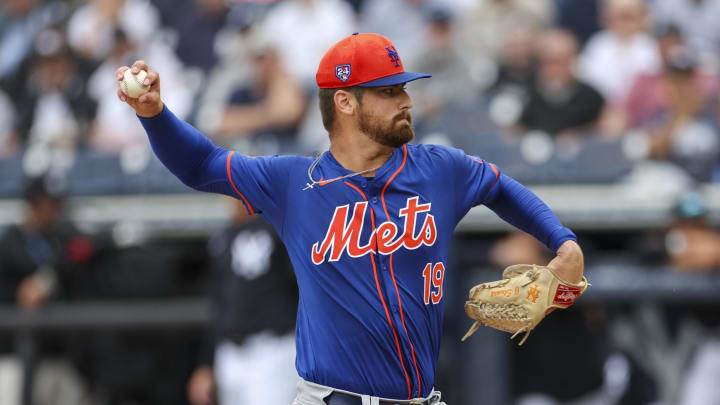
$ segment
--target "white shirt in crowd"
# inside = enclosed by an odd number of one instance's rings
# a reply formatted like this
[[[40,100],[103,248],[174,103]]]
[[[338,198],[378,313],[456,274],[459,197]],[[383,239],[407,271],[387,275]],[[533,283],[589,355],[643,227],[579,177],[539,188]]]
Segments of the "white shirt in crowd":
[[[347,2],[340,0],[289,0],[281,3],[271,10],[263,25],[263,31],[272,45],[276,47],[286,70],[295,73],[302,84],[307,86],[314,85],[318,62],[332,45],[341,39],[353,33],[356,29],[355,17],[352,9]]]
[[[615,104],[623,104],[638,74],[658,72],[661,68],[661,59],[656,40],[646,33],[639,33],[623,43],[616,34],[606,29],[592,36],[579,58],[578,72],[579,77],[600,91],[608,102]]]

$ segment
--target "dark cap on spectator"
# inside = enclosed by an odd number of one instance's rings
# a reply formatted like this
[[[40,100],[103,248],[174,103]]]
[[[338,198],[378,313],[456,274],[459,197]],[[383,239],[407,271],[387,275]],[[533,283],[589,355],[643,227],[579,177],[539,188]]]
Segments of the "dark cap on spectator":
[[[429,9],[425,17],[429,23],[447,25],[451,23],[453,19],[452,13],[447,9],[443,7],[436,6]]]
[[[654,26],[652,30],[653,35],[658,38],[673,37],[683,37],[682,32],[678,26],[672,23],[662,22],[664,23],[659,23]]]
[[[30,203],[35,203],[42,200],[51,200],[57,202],[61,202],[66,196],[64,182],[60,179],[42,176],[28,179],[23,192],[23,198]]]
[[[695,56],[691,50],[684,46],[680,46],[671,50],[667,62],[667,66],[670,71],[681,73],[686,73],[693,72],[698,64]]]

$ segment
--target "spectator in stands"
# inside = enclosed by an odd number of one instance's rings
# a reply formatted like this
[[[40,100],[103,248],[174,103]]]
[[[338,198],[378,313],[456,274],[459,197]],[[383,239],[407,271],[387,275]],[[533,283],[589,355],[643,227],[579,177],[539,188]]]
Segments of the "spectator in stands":
[[[673,221],[666,232],[665,237],[666,264],[679,271],[690,273],[702,273],[720,270],[720,233],[709,224],[707,217],[708,209],[703,197],[698,192],[689,192],[682,196],[673,209]]]
[[[65,43],[62,28],[54,28],[41,31],[35,41],[35,54],[30,69],[29,81],[25,83],[25,92],[15,100],[18,114],[17,129],[26,145],[42,145],[52,148],[74,148],[78,141],[82,130],[93,111],[93,107],[85,92],[84,78],[78,68],[78,60]]]
[[[28,309],[34,309],[42,305],[50,296],[57,285],[57,272],[55,268],[58,259],[63,256],[64,243],[58,240],[64,232],[57,233],[63,200],[61,195],[47,184],[46,179],[41,178],[29,182],[24,196],[28,208],[26,216],[21,225],[11,227],[5,233],[0,244],[3,252],[0,256],[3,281],[1,295],[4,302],[16,302],[19,306]]]
[[[6,158],[14,155],[18,149],[19,143],[19,139],[15,130],[15,120],[16,114],[14,106],[9,97],[0,89],[0,159]]]
[[[631,86],[638,74],[646,72],[654,72],[660,69],[660,57],[655,40],[646,33],[648,19],[645,0],[604,0],[602,7],[602,21],[605,29],[593,35],[582,52],[578,65],[580,77],[601,92],[608,103],[620,109],[624,106]]]
[[[717,164],[720,151],[720,134],[717,127],[716,105],[708,101],[699,83],[694,56],[680,47],[670,59],[658,86],[659,92],[655,94],[666,104],[640,126],[649,136],[650,149],[649,154],[652,159],[673,161],[682,167],[698,181],[707,181],[711,179],[713,170]]]
[[[570,32],[558,29],[552,29],[541,34],[536,43],[535,54],[538,62],[535,80],[526,92],[528,97],[520,117],[520,123],[526,130],[540,130],[553,136],[584,131],[591,131],[603,111],[604,100],[597,90],[577,78],[574,72],[578,50],[577,40]]]
[[[572,32],[577,38],[582,48],[588,39],[600,29],[599,22],[599,4],[602,0],[556,0],[556,24],[558,28],[563,28]]]
[[[417,59],[424,49],[424,42],[417,40],[417,35],[426,31],[426,16],[434,6],[431,0],[364,0],[361,12],[361,27],[363,32],[373,32],[381,34],[393,39],[394,45],[405,61]],[[402,16],[402,23],[397,23],[399,16]]]
[[[427,21],[424,29],[425,35],[424,48],[415,59],[409,59],[404,63],[407,69],[413,71],[429,72],[439,80],[413,83],[412,92],[417,94],[413,112],[414,116],[420,121],[426,116],[441,112],[446,104],[453,101],[463,102],[475,96],[477,91],[470,77],[469,66],[456,47],[455,26],[455,20],[449,9],[437,7],[427,14]]]
[[[182,62],[188,66],[198,67],[207,73],[217,63],[217,57],[215,50],[215,42],[217,33],[226,25],[229,9],[225,0],[194,0],[186,7],[182,7],[174,25],[178,34],[178,39],[175,51]],[[193,27],[187,30],[186,27]]]
[[[248,137],[252,136],[256,138],[262,137],[266,142],[270,137],[281,142],[294,141],[295,133],[307,106],[307,98],[299,82],[288,70],[289,66],[281,62],[277,49],[268,40],[264,33],[255,32],[250,39],[249,60],[251,71],[248,80],[235,89],[231,95],[215,133],[226,138]]]
[[[507,37],[502,39],[503,43],[500,51],[497,68],[497,74],[490,88],[490,93],[501,93],[505,91],[521,94],[526,97],[525,91],[530,88],[533,80],[536,67],[534,46],[536,37],[539,31],[529,26],[522,24],[508,29]]]
[[[75,11],[68,22],[67,33],[69,44],[77,52],[83,56],[100,62],[112,52],[116,37],[115,33],[118,28],[122,29],[131,39],[135,44],[147,43],[158,28],[159,18],[157,11],[148,0],[91,0]]]
[[[286,0],[271,9],[266,17],[264,31],[268,34],[268,39],[277,49],[281,66],[298,79],[304,88],[314,88],[317,68],[317,61],[321,59],[325,51],[337,41],[355,30],[355,17],[351,6],[343,0]]]
[[[45,24],[43,9],[36,0],[5,0],[0,6],[0,81],[14,74],[24,60],[33,54],[33,39],[39,31]]]
[[[90,75],[87,81],[87,89],[89,96],[97,105],[97,110],[89,127],[89,144],[93,150],[105,154],[116,155],[127,149],[143,148],[148,144],[142,128],[135,118],[134,113],[119,105],[109,90],[117,87],[117,83],[112,74],[116,65],[143,58],[148,59],[151,63],[162,66],[164,72],[163,83],[168,86],[168,102],[182,116],[187,117],[192,107],[197,89],[193,84],[200,82],[191,80],[194,76],[185,70],[172,49],[162,41],[139,43],[125,30],[119,28],[114,31],[111,51]]]
[[[112,50],[101,65],[92,74],[88,80],[88,88],[89,94],[97,103],[97,112],[89,129],[89,144],[94,150],[105,153],[114,154],[126,147],[145,143],[142,128],[130,119],[132,115],[116,108],[117,103],[113,103],[107,96],[107,89],[116,87],[117,83],[112,77],[108,78],[108,74],[117,63],[125,63],[130,60],[135,60],[139,58],[138,46],[129,38],[123,30],[117,29],[114,35]]]
[[[631,88],[626,109],[627,128],[637,128],[642,127],[668,110],[670,98],[668,94],[669,86],[673,72],[684,67],[677,65],[683,61],[678,58],[684,55],[692,55],[684,36],[677,26],[664,24],[658,24],[654,31],[659,47],[663,68],[660,72],[645,73],[638,76]],[[719,93],[717,76],[698,69],[693,69],[696,85],[703,95],[703,104],[709,105],[715,102]],[[691,68],[687,65],[684,69]]]
[[[654,18],[657,22],[675,25],[679,27],[683,34],[687,38],[691,48],[697,55],[702,68],[706,68],[716,74],[720,63],[720,24],[718,24],[718,16],[720,16],[720,0],[656,0],[650,2]]]
[[[500,58],[505,41],[518,26],[526,27],[531,30],[536,30],[549,27],[552,22],[554,11],[554,2],[550,0],[489,0],[478,2],[474,9],[470,10],[464,15],[459,23],[460,41],[459,43],[465,54],[470,57],[472,66],[485,63],[487,60],[496,61]]]
[[[30,180],[25,191],[26,213],[20,224],[11,226],[0,238],[0,302],[17,306],[28,311],[36,310],[55,298],[68,296],[74,274],[91,259],[94,253],[93,241],[78,231],[69,223],[62,221],[63,195],[59,182],[49,182],[49,177]],[[45,405],[53,404],[60,405],[85,404],[87,400],[84,384],[65,357],[67,349],[60,339],[44,334],[39,342],[40,353],[35,354],[50,360],[37,364],[31,403]],[[15,357],[6,355],[12,352],[12,344],[3,339],[0,343],[0,351],[4,356],[0,366],[1,380],[23,381],[17,374],[21,372]],[[16,386],[7,391],[0,391],[0,402],[4,404],[19,405],[20,386]]]
[[[665,248],[666,264],[678,271],[690,274],[716,272],[720,271],[720,232],[710,224],[707,217],[708,211],[707,204],[701,194],[692,190],[680,197],[673,210],[673,220],[665,235]],[[720,400],[717,379],[720,368],[720,334],[718,314],[714,306],[708,309],[691,305],[687,310],[689,316],[700,322],[706,327],[703,331],[703,338],[700,342],[684,376],[684,380],[677,404],[682,405],[718,405]]]
[[[188,383],[188,395],[191,405],[210,405],[216,402],[220,405],[239,404],[290,404],[294,398],[297,375],[294,365],[294,331],[298,294],[292,268],[282,243],[270,226],[263,219],[249,215],[240,200],[233,200],[234,210],[231,224],[212,238],[209,245],[213,271],[211,291],[214,304],[214,322],[199,364]]]

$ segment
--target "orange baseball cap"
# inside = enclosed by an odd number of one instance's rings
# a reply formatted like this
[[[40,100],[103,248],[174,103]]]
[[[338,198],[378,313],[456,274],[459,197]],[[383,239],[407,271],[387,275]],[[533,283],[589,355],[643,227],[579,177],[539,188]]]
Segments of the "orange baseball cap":
[[[334,44],[321,59],[316,76],[316,81],[319,88],[339,88],[355,86],[366,87],[377,87],[397,85],[422,78],[432,77],[428,74],[405,72],[400,58],[395,48],[387,37],[375,33],[355,33]]]

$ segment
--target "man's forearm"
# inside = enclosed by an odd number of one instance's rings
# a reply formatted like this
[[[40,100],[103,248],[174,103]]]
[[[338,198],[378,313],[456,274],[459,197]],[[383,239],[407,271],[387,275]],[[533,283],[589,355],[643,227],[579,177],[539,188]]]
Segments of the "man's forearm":
[[[139,117],[140,121],[147,132],[153,151],[164,165],[185,184],[194,188],[200,188],[212,182],[225,181],[225,173],[222,169],[222,165],[214,161],[220,158],[225,151],[214,146],[211,141],[192,126],[176,117],[166,106],[159,115],[149,118]]]
[[[508,176],[502,174],[498,184],[500,188],[496,197],[492,202],[485,204],[501,218],[512,225],[530,234],[543,243],[554,252],[567,240],[577,240],[575,234],[569,229],[563,226],[557,217],[544,202],[528,189]]]

